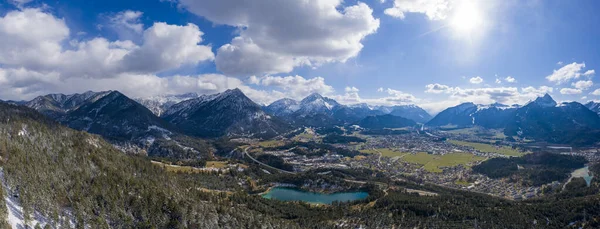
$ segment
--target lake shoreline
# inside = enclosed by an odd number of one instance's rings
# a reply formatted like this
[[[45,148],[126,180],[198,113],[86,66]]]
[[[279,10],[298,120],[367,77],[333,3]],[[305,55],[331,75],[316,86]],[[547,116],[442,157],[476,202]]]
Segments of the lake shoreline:
[[[270,187],[268,191],[265,192],[260,196],[267,199],[271,199],[283,201],[298,201],[311,204],[322,204],[329,205],[336,201],[343,202],[350,202],[367,198],[370,193],[362,191],[356,192],[338,192],[330,194],[317,192],[311,192],[302,190],[295,187]]]

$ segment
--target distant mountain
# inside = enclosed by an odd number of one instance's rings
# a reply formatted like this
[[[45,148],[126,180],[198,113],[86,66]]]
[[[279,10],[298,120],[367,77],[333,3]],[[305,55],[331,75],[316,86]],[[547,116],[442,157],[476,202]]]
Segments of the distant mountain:
[[[414,105],[402,105],[400,106],[394,106],[392,111],[389,114],[413,120],[413,121],[421,123],[425,123],[432,119],[431,115],[424,110],[418,106]]]
[[[50,117],[55,119],[59,118],[64,115],[68,112],[74,110],[87,103],[93,102],[111,93],[111,91],[97,92],[90,91],[80,94],[73,94],[69,95],[59,94],[51,94],[43,96],[39,96],[32,100],[28,102],[24,103],[24,105],[34,109],[43,114]]]
[[[516,112],[508,121],[504,132],[508,136],[516,136],[555,143],[561,143],[579,145],[585,145],[594,143],[600,141],[600,117],[595,113],[582,104],[575,102],[563,103],[559,105],[547,94],[541,97],[519,109]]]
[[[172,132],[169,124],[155,115],[145,107],[117,91],[113,91],[97,100],[87,102],[58,120],[62,123],[74,129],[81,130],[101,135],[110,140],[123,141],[134,141],[147,140],[151,141],[155,138],[167,138]]]
[[[273,137],[286,132],[288,129],[288,125],[264,112],[259,105],[255,103],[247,97],[238,89],[233,89],[218,94],[201,96],[197,98],[181,102],[172,106],[163,114],[162,118],[176,126],[185,133],[189,135],[201,137],[240,136],[265,137],[266,138]]]
[[[365,103],[360,103],[362,104],[357,104],[344,106],[340,106],[334,111],[333,116],[334,118],[342,121],[346,123],[353,123],[358,121],[368,116],[384,115],[383,111],[375,110],[370,107]]]
[[[109,91],[105,92],[88,92],[81,94],[66,95],[60,94],[53,94],[39,97],[26,103],[26,105],[37,110],[47,116],[71,128],[100,135],[126,152],[145,153],[151,156],[167,157],[177,159],[198,159],[209,156],[210,151],[206,142],[200,139],[190,138],[177,133],[178,131],[169,123],[155,115],[145,107],[117,91]]]
[[[299,101],[287,98],[281,99],[274,102],[265,108],[266,112],[278,117],[292,125],[299,126],[305,126],[326,127],[344,124],[344,121],[334,117],[334,113],[343,106],[336,101],[330,98],[324,97],[317,93],[314,93]]]
[[[343,105],[332,99],[323,96],[317,93],[313,93],[302,100],[298,101],[286,98],[276,101],[264,108],[267,113],[280,117],[285,120],[294,125],[300,125],[320,127],[328,127],[336,125],[342,125],[355,123],[368,116],[381,115],[388,114],[391,110],[385,112],[382,107],[372,107],[365,103],[349,105]]]
[[[143,105],[153,112],[155,115],[160,116],[167,110],[172,106],[183,101],[200,97],[200,95],[196,93],[185,93],[187,94],[173,95],[167,95],[155,96],[147,98],[136,98],[135,100],[139,103]]]
[[[287,98],[283,98],[272,103],[264,108],[265,112],[277,116],[286,116],[291,114],[295,112],[300,109],[299,102],[295,100]]]
[[[298,110],[294,112],[294,116],[301,116],[299,117],[309,116],[317,114],[323,114],[332,115],[334,111],[338,109],[341,105],[336,101],[330,98],[324,97],[317,93],[313,93],[300,101]]]
[[[509,106],[497,103],[489,105],[477,105],[473,103],[464,103],[457,106],[449,108],[441,112],[428,122],[427,123],[428,126],[455,126],[460,127],[481,126],[487,128],[503,128],[509,118],[513,116],[518,106]]]
[[[373,109],[376,110],[380,111],[385,114],[389,114],[394,110],[395,106],[390,106],[376,105],[378,106],[373,106]]]
[[[372,129],[395,128],[399,128],[416,125],[416,122],[412,121],[412,120],[401,117],[388,114],[388,115],[369,116],[361,120],[357,123],[360,127]]]
[[[0,102],[2,102],[13,105],[25,105],[28,101],[21,100],[21,101],[8,100],[4,101],[5,100],[0,100]]]
[[[596,113],[599,115],[600,115],[600,103],[592,101],[591,101],[584,105],[587,107],[587,108]]]

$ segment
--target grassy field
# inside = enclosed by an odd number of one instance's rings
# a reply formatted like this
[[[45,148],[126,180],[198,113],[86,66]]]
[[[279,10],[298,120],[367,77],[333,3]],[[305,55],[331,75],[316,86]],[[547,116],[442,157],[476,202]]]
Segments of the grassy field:
[[[379,154],[377,153],[381,152],[382,156],[387,157],[393,157],[402,156],[408,153],[406,153],[395,150],[394,150],[387,148],[378,148],[376,149],[361,150],[359,151],[363,153],[374,154]]]
[[[161,162],[153,161],[152,162],[152,163],[160,167],[162,167],[168,172],[179,173],[177,172],[193,173],[197,173],[202,172],[202,170],[198,168],[196,168],[189,166],[182,166],[166,164]]]
[[[227,162],[225,161],[207,161],[206,163],[206,167],[209,168],[209,167],[216,168],[225,168],[227,166]]]
[[[423,165],[423,168],[430,172],[442,172],[441,168],[446,167],[452,167],[460,165],[468,165],[469,163],[478,161],[485,160],[485,158],[466,153],[454,153],[442,155],[433,155],[425,153],[418,153],[416,154],[410,154],[405,156],[400,160],[410,163]]]
[[[506,138],[502,130],[492,129],[487,129],[479,127],[470,127],[472,128],[455,129],[446,131],[447,133],[456,134],[471,135],[475,136],[476,135],[480,136],[485,135],[490,135],[486,138],[489,138],[491,140],[501,140]]]
[[[453,144],[463,146],[472,147],[476,150],[481,151],[479,152],[496,153],[501,154],[509,156],[523,156],[525,153],[519,151],[506,146],[497,146],[489,144],[478,143],[452,140],[447,141]]]
[[[270,140],[268,141],[264,141],[257,143],[262,147],[276,147],[285,145],[285,143],[281,141],[274,140]]]
[[[403,161],[410,163],[424,165],[435,159],[435,156],[433,155],[422,152],[420,153],[407,155],[402,158]]]
[[[164,168],[167,172],[171,172],[178,173],[176,172],[194,173],[198,173],[203,172],[205,171],[201,168],[197,168],[189,166],[183,166],[166,164],[161,162],[156,161],[152,161],[153,164]],[[224,168],[228,165],[226,161],[207,161],[206,166],[206,168],[215,168],[219,169]]]

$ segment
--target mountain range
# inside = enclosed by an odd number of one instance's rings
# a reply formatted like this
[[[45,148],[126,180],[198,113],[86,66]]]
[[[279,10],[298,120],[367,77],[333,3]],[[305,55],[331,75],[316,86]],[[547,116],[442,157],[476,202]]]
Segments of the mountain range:
[[[173,95],[155,96],[147,98],[135,98],[134,100],[151,110],[155,115],[160,116],[167,110],[172,106],[183,101],[184,101],[200,97],[199,93],[185,93],[187,94]]]
[[[370,106],[364,103],[351,105],[343,105],[334,100],[315,93],[299,101],[287,98],[281,99],[262,107],[251,100],[240,89],[232,89],[218,94],[204,95],[193,93],[132,99],[116,91],[90,92],[69,95],[53,94],[37,97],[29,102],[19,102],[40,112],[72,128],[102,135],[109,140],[118,141],[132,141],[147,148],[157,140],[172,140],[174,136],[181,135],[205,138],[238,137],[273,138],[300,126],[324,127],[357,124],[367,128],[393,128],[423,123],[431,127],[446,127],[461,128],[475,126],[497,129],[504,129],[506,135],[546,141],[554,143],[587,142],[595,141],[594,138],[587,137],[576,139],[572,136],[584,133],[593,133],[600,128],[599,105],[593,102],[583,105],[577,102],[558,104],[548,94],[523,106],[498,104],[482,105],[471,103],[464,103],[457,106],[448,108],[432,118],[426,111],[415,105],[391,106]]]
[[[596,114],[600,115],[600,103],[598,102],[591,101],[587,103],[586,102],[585,106],[592,111],[598,113]]]
[[[583,145],[588,145],[600,141],[600,116],[594,111],[590,110],[598,107],[591,103],[586,106],[576,102],[558,104],[550,95],[547,94],[523,106],[514,105],[510,106],[500,104],[478,105],[471,103],[465,103],[444,110],[426,124],[431,127],[462,128],[466,127],[479,126],[487,128],[504,129],[505,136],[513,136],[528,139],[533,139],[553,143]]]
[[[488,128],[501,128],[506,124],[506,120],[518,109],[518,105],[509,106],[497,103],[489,105],[478,105],[469,102],[458,105],[457,106],[448,108],[441,112],[428,122],[426,124],[429,126],[451,126],[457,128],[476,126],[480,126]]]
[[[424,123],[432,117],[424,110],[416,105],[390,106],[370,106],[364,103],[349,105],[343,105],[332,99],[328,98],[316,93],[314,93],[299,101],[287,98],[280,99],[263,108],[266,112],[282,118],[292,124],[319,127],[325,127],[337,125],[343,125],[355,123],[367,117],[371,116],[384,115],[389,114],[413,120],[413,121]]]
[[[270,138],[284,133],[289,130],[289,126],[279,119],[264,112],[259,105],[255,103],[247,97],[238,89],[233,89],[218,94],[202,96],[194,99],[187,100],[172,106],[162,115],[163,119],[171,123],[183,131],[183,133],[194,136],[203,137],[238,136],[257,137]]]

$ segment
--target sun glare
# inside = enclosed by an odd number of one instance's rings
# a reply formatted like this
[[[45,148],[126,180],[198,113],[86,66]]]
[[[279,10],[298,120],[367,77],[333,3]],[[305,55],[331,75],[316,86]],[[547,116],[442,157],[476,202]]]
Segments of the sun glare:
[[[483,18],[481,10],[471,1],[465,1],[460,5],[458,6],[454,14],[450,20],[450,25],[455,31],[455,32],[459,33],[463,35],[469,35],[475,32],[482,26],[483,22]]]

